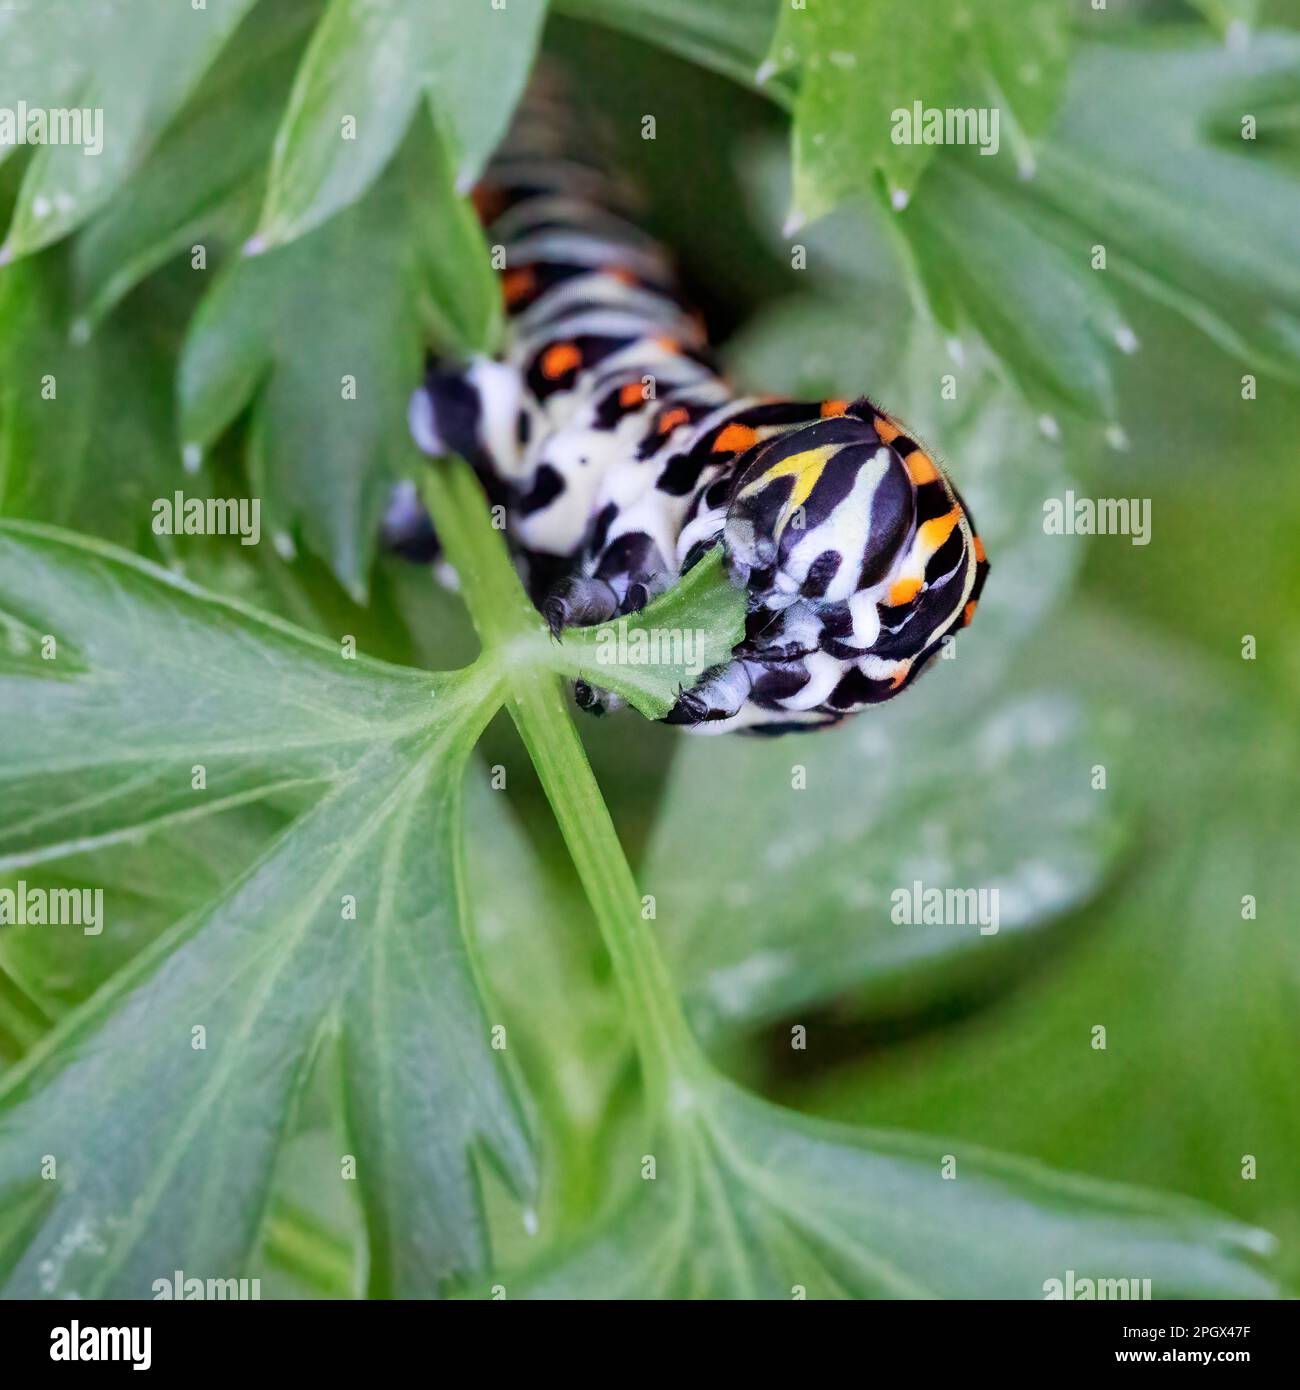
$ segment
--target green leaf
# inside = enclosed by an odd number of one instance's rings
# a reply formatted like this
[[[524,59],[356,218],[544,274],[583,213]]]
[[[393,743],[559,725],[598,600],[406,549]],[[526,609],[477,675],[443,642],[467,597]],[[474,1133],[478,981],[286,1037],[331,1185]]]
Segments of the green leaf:
[[[472,763],[466,786],[466,847],[469,914],[500,1019],[507,1025],[509,1049],[523,1071],[529,1095],[536,1098],[543,1182],[537,1207],[524,1222],[513,1204],[492,1227],[496,1264],[518,1264],[560,1231],[587,1223],[600,1201],[609,1177],[604,1129],[628,1061],[624,1014],[604,975],[590,912],[561,855],[544,855],[531,843],[528,828],[508,805],[508,792],[533,776],[527,753],[515,742],[505,760],[491,769]]]
[[[992,99],[1000,115],[1000,136],[1026,152],[1025,137],[1037,135],[1048,126],[1058,107],[1067,74],[1071,49],[1069,8],[1050,0],[988,0],[978,5],[971,32],[972,89],[964,95],[969,102]]]
[[[1084,46],[1072,76],[1071,92],[1057,132],[1040,148],[1033,190],[1056,218],[1056,243],[1068,240],[1081,276],[1095,241],[1107,245],[1109,267],[1138,291],[1170,307],[1233,354],[1295,379],[1300,375],[1300,193],[1293,117],[1287,115],[1300,69],[1300,41],[1291,35],[1261,35],[1242,52],[1200,40],[1155,38],[1142,46]],[[1243,139],[1242,117],[1260,101],[1260,128],[1254,141]],[[1185,216],[1190,199],[1195,199],[1196,219]],[[1142,140],[1127,138],[1140,128]]]
[[[1005,160],[969,162],[945,155],[935,161],[921,194],[897,222],[911,246],[935,309],[954,332],[971,325],[1034,395],[1114,420],[1118,349],[1131,353],[1141,346],[1118,310],[1116,283],[1167,306],[1250,367],[1296,379],[1300,371],[1300,181],[1286,164],[1268,155],[1290,132],[1262,109],[1259,140],[1241,139],[1240,116],[1300,70],[1300,43],[1272,34],[1261,37],[1243,53],[1186,38],[1130,46],[1082,45],[1058,126],[1036,146],[1032,180],[1017,179]]]
[[[461,199],[437,196],[445,171],[444,155],[430,132],[416,132],[396,164],[364,200],[310,236],[281,250],[238,261],[222,272],[192,322],[179,370],[181,428],[188,446],[209,445],[252,403],[250,472],[263,504],[263,525],[286,534],[299,527],[308,548],[325,559],[354,598],[364,597],[378,526],[393,480],[419,466],[406,424],[406,401],[420,377],[426,341],[432,333],[467,349],[487,347],[495,336],[500,296],[477,222]]]
[[[508,1076],[490,1047],[479,984],[462,926],[458,796],[465,757],[494,706],[495,677],[477,668],[446,678],[341,657],[341,650],[233,603],[216,600],[137,560],[51,531],[12,524],[0,530],[0,603],[27,628],[57,636],[57,656],[37,675],[28,663],[0,662],[0,708],[11,736],[1,766],[0,864],[18,869],[175,825],[284,789],[314,785],[318,792],[236,881],[182,919],[73,1013],[6,1078],[0,1091],[0,1191],[30,1214],[6,1253],[7,1293],[147,1296],[159,1270],[194,1268],[234,1275],[245,1268],[259,1237],[273,1172],[308,1068],[324,1036],[339,1036],[358,1193],[368,1224],[372,1293],[432,1297],[449,1273],[482,1267],[486,1257],[470,1152],[482,1144],[519,1188],[530,1182],[529,1152]],[[57,1160],[57,1180],[41,1182],[42,1155]],[[113,897],[104,896],[102,924],[113,931]]]
[[[767,62],[773,72],[798,67],[801,75],[794,110],[794,183],[791,222],[798,226],[821,216],[849,197],[873,192],[878,170],[895,204],[904,204],[936,148],[912,132],[908,139],[895,139],[897,111],[912,115],[915,102],[927,109],[942,109],[954,102],[969,107],[972,85],[989,109],[1023,105],[1023,125],[1039,129],[1053,109],[1064,66],[1067,14],[1054,0],[984,0],[976,7],[953,7],[945,0],[822,0],[804,7],[783,6]]]
[[[252,230],[263,191],[265,169],[277,123],[287,98],[297,57],[318,10],[314,4],[263,0],[253,10],[236,43],[226,49],[121,192],[92,219],[74,245],[78,308],[89,324],[98,324],[144,277],[183,252],[186,270],[197,277],[205,273],[192,267],[193,247],[202,246],[211,267],[224,249],[240,245]]]
[[[1255,26],[1259,18],[1260,0],[1188,0],[1215,28],[1226,34],[1232,34],[1235,25],[1248,32]]]
[[[1250,664],[1226,657],[1223,669],[1106,609],[1093,609],[1044,646],[1042,664],[1081,689],[1103,691],[1112,713],[1108,796],[1120,798],[1141,825],[1128,871],[1112,893],[1072,927],[1072,950],[1050,971],[943,1037],[918,1038],[827,1084],[811,1101],[824,1113],[962,1135],[1112,1179],[1150,1182],[1194,1194],[1275,1232],[1284,1240],[1282,1266],[1293,1285],[1300,1277],[1300,1175],[1292,1158],[1300,1142],[1292,1063],[1300,1034],[1300,960],[1293,907],[1300,889],[1292,840],[1300,808],[1293,770],[1300,756],[1290,707],[1275,708]],[[1105,1050],[1093,1046],[1096,1026],[1106,1027]],[[1249,1154],[1258,1167],[1249,1180],[1242,1167]],[[1245,896],[1253,898],[1255,917],[1245,917]]]
[[[548,656],[551,668],[619,695],[649,719],[663,718],[672,708],[682,689],[694,686],[703,672],[730,659],[733,647],[744,637],[746,594],[727,578],[721,547],[716,547],[678,583],[640,612],[596,626],[567,630]]]
[[[709,4],[688,0],[554,0],[553,8],[566,15],[624,31],[635,38],[659,45],[692,63],[713,69],[748,86],[759,86],[759,70],[770,47],[781,0],[709,0]],[[772,95],[781,96],[784,89],[778,86]]]
[[[332,0],[304,58],[276,142],[268,192],[258,232],[259,243],[274,247],[310,231],[363,194],[398,149],[420,104],[427,102],[436,123],[450,134],[457,156],[456,188],[467,192],[502,135],[528,75],[546,7],[545,0],[516,0],[499,7],[485,0]]]
[[[517,1285],[507,1281],[509,1295],[548,1298],[1043,1298],[1053,1278],[1150,1278],[1152,1297],[1267,1297],[1274,1289],[1258,1263],[1270,1239],[1192,1203],[1062,1175],[1036,1165],[993,1156],[965,1144],[832,1125],[783,1112],[716,1079],[678,1100],[684,1136],[657,1154],[654,1181],[637,1181],[634,1195],[603,1232]],[[943,1176],[946,1157],[955,1159],[955,1177]]]
[[[175,344],[169,326],[177,314],[172,286],[163,286],[139,304],[139,313],[113,323],[92,339],[76,328],[66,255],[55,251],[0,271],[0,506],[4,513],[77,526],[128,543],[148,532],[153,498],[170,494],[180,481],[170,387]]]
[[[1179,29],[1138,43],[1079,45],[1063,109],[1051,131],[1029,145],[1010,139],[999,158],[976,158],[967,149],[937,152],[911,204],[899,214],[869,200],[799,233],[810,273],[823,292],[846,298],[845,276],[861,285],[861,313],[869,326],[886,317],[904,334],[908,315],[933,320],[967,347],[982,339],[1007,375],[1044,413],[1065,408],[1111,424],[1110,438],[1120,446],[1116,382],[1126,355],[1141,347],[1119,304],[1133,292],[1168,307],[1252,369],[1295,379],[1300,372],[1300,241],[1300,181],[1295,177],[1293,90],[1300,48],[1293,36],[1263,34],[1240,52]],[[771,162],[758,165],[761,216],[775,223],[786,194]],[[1257,139],[1242,140],[1241,117],[1247,111],[1258,117]],[[866,327],[861,335],[879,345],[886,340]],[[900,283],[910,296],[892,309]]]
[[[1099,757],[1095,736],[1070,698],[1038,691],[1002,696],[993,709],[971,713],[959,698],[960,658],[926,677],[934,688],[918,707],[867,713],[844,729],[755,747],[740,740],[710,739],[674,763],[643,876],[645,891],[655,894],[668,950],[697,1026],[703,1033],[773,1020],[856,990],[878,1007],[903,1003],[913,1011],[953,993],[955,983],[1002,978],[1015,939],[1039,930],[1094,891],[1112,859],[1116,836],[1112,808],[1089,785],[1089,770]],[[975,891],[989,911],[965,925],[926,925],[896,916],[897,893],[910,904],[914,886]]]
[[[23,98],[30,108],[87,110],[100,113],[83,132],[83,143],[40,144],[28,165],[3,249],[7,257],[25,255],[67,235],[115,195],[236,29],[254,0],[210,0],[202,9],[180,4],[157,7],[144,24],[131,0],[111,0],[88,6],[79,0],[44,0],[37,6],[13,5],[0,9],[0,91]],[[17,147],[0,143],[0,160]]]
[[[78,932],[51,931],[45,924],[10,925],[0,935],[0,968],[53,1021],[83,1002],[177,921],[208,902],[253,864],[268,842],[281,833],[287,820],[284,810],[259,801],[154,830],[142,838],[19,869],[0,875],[0,887],[15,889],[20,877],[30,889],[101,889],[113,906],[111,929],[90,937]]]

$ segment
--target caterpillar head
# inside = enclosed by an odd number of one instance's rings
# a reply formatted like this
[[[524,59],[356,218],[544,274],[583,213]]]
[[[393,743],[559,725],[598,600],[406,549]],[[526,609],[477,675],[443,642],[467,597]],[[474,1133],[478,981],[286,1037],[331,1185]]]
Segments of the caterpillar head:
[[[850,409],[785,431],[756,444],[737,459],[723,535],[734,568],[768,607],[781,607],[801,597],[817,604],[845,602],[858,592],[878,587],[896,566],[916,520],[916,486],[902,454],[877,430],[875,412]]]
[[[803,423],[742,426],[751,436],[710,500],[710,515],[697,517],[697,547],[721,533],[733,574],[750,591],[747,639],[735,653],[750,679],[747,709],[807,718],[833,718],[896,695],[919,673],[949,631],[970,621],[988,565],[968,511],[942,470],[899,426],[864,399],[849,405],[837,402],[801,407]]]

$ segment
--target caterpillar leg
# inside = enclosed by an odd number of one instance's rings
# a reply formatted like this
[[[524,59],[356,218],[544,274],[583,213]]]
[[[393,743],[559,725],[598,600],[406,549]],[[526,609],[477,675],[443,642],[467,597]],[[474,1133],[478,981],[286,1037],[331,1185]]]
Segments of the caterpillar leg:
[[[690,690],[682,691],[675,706],[665,718],[665,723],[692,726],[730,719],[738,714],[748,699],[752,686],[752,675],[748,664],[741,660],[734,660],[726,665],[705,673],[704,678]]]
[[[565,578],[552,588],[542,602],[541,611],[553,636],[558,637],[564,628],[574,626],[586,626],[607,621],[619,611],[620,601],[613,587],[604,578],[573,575]]]

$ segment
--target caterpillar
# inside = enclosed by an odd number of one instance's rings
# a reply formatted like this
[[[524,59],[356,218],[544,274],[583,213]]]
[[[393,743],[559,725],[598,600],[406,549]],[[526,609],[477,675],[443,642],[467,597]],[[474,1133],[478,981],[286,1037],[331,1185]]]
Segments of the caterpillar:
[[[509,537],[536,603],[554,632],[638,611],[720,542],[731,577],[747,591],[746,633],[729,660],[683,691],[665,721],[703,732],[738,730],[770,734],[827,725],[906,690],[950,632],[971,622],[989,566],[968,508],[946,474],[895,419],[867,399],[804,401],[737,395],[717,371],[701,318],[685,299],[667,252],[633,222],[628,190],[602,168],[573,155],[569,120],[559,101],[535,89],[473,195],[490,242],[505,249],[501,285],[507,313],[507,345],[500,357],[458,362],[434,359],[410,405],[415,442],[431,457],[456,452],[474,465],[492,501],[504,506]],[[395,495],[384,523],[389,544],[417,559],[437,553],[432,529],[409,486]],[[612,708],[614,697],[579,682],[577,704],[597,714]]]

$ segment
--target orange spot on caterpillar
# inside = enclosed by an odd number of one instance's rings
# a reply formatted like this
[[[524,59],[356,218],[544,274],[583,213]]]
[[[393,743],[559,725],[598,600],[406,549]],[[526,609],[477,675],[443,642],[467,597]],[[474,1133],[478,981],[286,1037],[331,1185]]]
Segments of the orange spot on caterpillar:
[[[820,416],[824,418],[843,416],[848,408],[848,401],[836,399],[829,399],[821,401],[820,408]]]
[[[645,399],[642,385],[638,383],[628,383],[621,387],[619,393],[619,403],[625,408],[633,408],[642,403]]]
[[[531,268],[526,267],[507,271],[503,277],[502,282],[504,299],[507,306],[513,306],[532,292],[535,287],[535,277]]]
[[[895,581],[891,586],[888,595],[888,602],[890,606],[900,606],[909,602],[915,597],[922,587],[923,580],[916,578],[906,578]]]
[[[914,485],[919,486],[935,481],[939,478],[938,470],[927,454],[920,450],[916,450],[905,458],[904,465],[909,476]]]
[[[986,553],[984,545],[980,537],[976,534],[973,539],[973,548],[976,561],[980,563],[986,562]]]
[[[978,600],[971,600],[967,602],[963,611],[963,626],[969,625],[974,615],[977,605]]]
[[[665,435],[676,427],[689,421],[689,413],[685,407],[676,407],[666,411],[660,416],[657,426],[657,433]]]
[[[611,266],[606,268],[605,272],[608,276],[625,285],[634,286],[638,283],[635,274],[624,266]]]
[[[947,513],[923,523],[918,529],[918,538],[922,546],[931,554],[947,540],[959,519],[959,511],[955,507]]]
[[[901,433],[900,429],[884,417],[877,415],[873,421],[873,425],[880,440],[885,444],[889,444]]]
[[[712,452],[741,452],[751,447],[758,442],[757,431],[751,427],[733,422],[725,427],[715,439],[711,447]]]
[[[581,366],[581,353],[573,343],[561,343],[550,346],[543,355],[541,365],[542,375],[549,380],[556,380],[569,371]]]
[[[899,665],[891,680],[891,689],[896,690],[900,687],[907,677],[911,666],[911,661],[902,661]]]
[[[660,335],[653,339],[653,342],[663,350],[669,353],[679,353],[681,349],[679,342],[675,339],[666,335]]]
[[[488,224],[504,209],[505,196],[500,189],[480,183],[473,188],[470,195],[470,201],[481,222]]]

